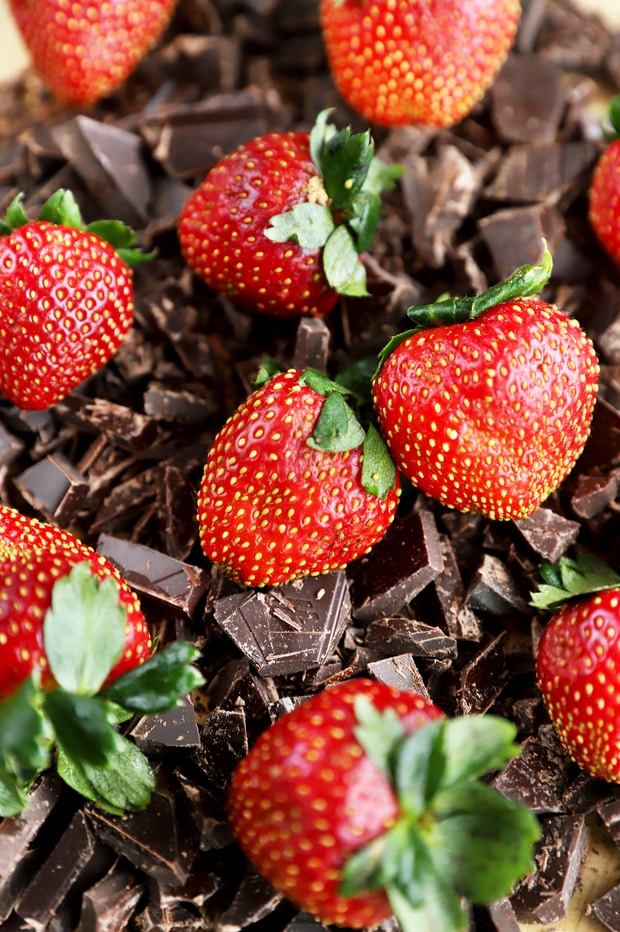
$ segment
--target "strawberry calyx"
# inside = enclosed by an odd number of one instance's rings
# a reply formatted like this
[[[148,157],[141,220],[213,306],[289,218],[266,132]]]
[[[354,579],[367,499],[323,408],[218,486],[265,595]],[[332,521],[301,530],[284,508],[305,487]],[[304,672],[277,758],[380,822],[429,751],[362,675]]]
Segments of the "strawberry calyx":
[[[124,649],[127,613],[118,601],[118,585],[112,577],[101,581],[87,562],[78,563],[55,583],[43,626],[45,651],[53,684],[42,689],[40,671],[33,672],[10,697],[0,702],[0,816],[16,815],[27,805],[27,793],[35,778],[52,763],[53,749],[57,751],[57,771],[67,784],[103,809],[116,814],[148,805],[155,779],[147,759],[131,741],[119,733],[116,727],[136,714],[144,715],[164,712],[177,706],[182,697],[205,682],[194,664],[200,653],[189,642],[175,642],[106,685],[107,678]]]
[[[111,245],[127,265],[132,267],[143,262],[151,261],[156,254],[155,250],[145,254],[137,244],[137,236],[131,228],[119,220],[101,220],[85,224],[78,204],[72,192],[66,189],[58,189],[42,205],[36,218],[40,222],[48,222],[57,226],[69,227],[96,235]],[[4,219],[0,219],[0,236],[10,235],[13,231],[31,222],[23,206],[24,194],[19,192],[8,205]]]
[[[307,189],[307,200],[270,219],[270,225],[264,232],[271,241],[280,243],[293,240],[305,249],[322,250],[323,267],[328,283],[338,293],[354,296],[367,296],[365,268],[359,257],[370,247],[379,219],[381,191],[392,188],[404,170],[403,166],[386,163],[374,156],[374,143],[369,132],[352,134],[349,127],[339,130],[329,122],[330,108],[319,113],[310,135],[310,154],[318,175],[310,177]]]
[[[343,872],[341,895],[350,897],[364,890],[384,889],[404,932],[418,932],[419,928],[458,932],[468,925],[461,898],[477,903],[490,903],[508,894],[515,883],[533,867],[533,845],[541,834],[537,819],[527,807],[508,798],[479,778],[490,771],[498,770],[519,753],[514,723],[491,715],[473,715],[450,719],[436,719],[407,735],[394,710],[378,711],[366,696],[356,698],[357,738],[367,754],[388,777],[394,789],[401,813],[394,826],[349,857]]]
[[[620,137],[620,94],[611,101],[607,114],[607,118],[602,127],[602,131],[605,141],[609,143],[617,141]]]
[[[408,308],[407,315],[414,324],[412,328],[393,337],[379,354],[379,364],[375,377],[392,351],[406,339],[422,330],[442,326],[473,321],[483,313],[501,304],[537,295],[547,283],[551,275],[553,262],[550,252],[544,242],[544,253],[540,263],[536,265],[522,265],[504,280],[492,286],[478,295],[458,297],[442,297],[434,303]]]
[[[563,556],[554,564],[545,563],[540,565],[539,572],[543,581],[535,592],[531,593],[531,604],[537,609],[547,611],[555,611],[571,600],[587,597],[599,592],[620,588],[620,575],[591,553],[580,552],[575,559]]]

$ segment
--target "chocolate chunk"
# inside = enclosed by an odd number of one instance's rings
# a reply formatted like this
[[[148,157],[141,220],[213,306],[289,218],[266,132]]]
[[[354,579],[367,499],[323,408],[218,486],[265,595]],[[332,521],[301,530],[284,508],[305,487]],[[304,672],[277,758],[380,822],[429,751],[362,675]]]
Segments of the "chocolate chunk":
[[[620,800],[613,800],[615,801],[601,805],[597,811],[612,838],[617,845],[620,844]]]
[[[144,717],[132,728],[130,733],[138,746],[146,755],[160,754],[166,751],[185,750],[200,747],[200,736],[193,706],[189,700],[184,699],[173,709],[164,713]]]
[[[466,594],[465,604],[472,610],[487,612],[491,614],[500,615],[516,612],[521,613],[526,611],[527,606],[505,564],[498,558],[489,554],[484,554]]]
[[[52,137],[65,157],[69,160],[86,185],[90,194],[109,217],[114,217],[133,227],[143,226],[148,216],[148,204],[151,194],[150,177],[142,154],[143,142],[139,136],[112,124],[100,122],[84,115],[78,115],[73,119],[51,129]]]
[[[592,518],[602,513],[615,500],[618,490],[618,479],[613,473],[607,476],[585,476],[579,477],[577,486],[571,497],[571,507],[578,517],[586,519]]]
[[[67,526],[76,514],[89,491],[89,483],[63,454],[57,453],[46,457],[15,477],[14,481],[24,498],[28,502],[48,519],[61,526]]]
[[[545,561],[556,562],[577,539],[579,534],[580,526],[578,522],[572,521],[557,514],[548,508],[540,507],[533,514],[526,518],[515,520],[514,524],[524,539],[534,552]]]
[[[23,451],[25,446],[24,442],[0,424],[0,466],[7,466],[12,464],[20,455]]]
[[[305,912],[301,912],[289,923],[285,927],[284,932],[329,932],[329,927],[325,925],[315,917]]]
[[[325,322],[317,318],[303,318],[298,325],[294,355],[292,361],[292,367],[300,369],[314,368],[322,372],[326,369],[330,337],[330,332]]]
[[[279,700],[279,696],[271,678],[256,675],[245,657],[232,660],[216,673],[208,686],[209,701],[214,705],[225,710],[233,710],[242,704],[247,717],[253,719],[262,719],[270,714],[270,707]]]
[[[616,932],[620,927],[620,885],[617,885],[600,897],[588,905],[587,914],[594,917],[603,927],[611,932]]]
[[[415,600],[416,614],[422,618],[440,618],[440,626],[453,638],[476,641],[482,638],[482,624],[470,607],[465,604],[466,593],[459,567],[452,545],[446,535],[441,535],[441,545],[444,562],[443,569]]]
[[[129,584],[141,592],[172,605],[191,615],[209,588],[210,578],[203,569],[177,560],[149,547],[106,534],[100,534],[97,543],[97,551],[115,564]]]
[[[582,474],[604,472],[620,463],[620,410],[615,408],[602,398],[598,398],[594,410],[590,435],[584,449],[575,467],[575,473]]]
[[[485,195],[495,200],[524,204],[549,202],[563,195],[591,170],[599,155],[599,147],[593,142],[581,141],[562,144],[556,143],[533,147],[517,145],[512,148],[507,156],[500,164],[497,174],[485,190]]]
[[[532,55],[522,54],[518,55],[510,54],[491,88],[491,114],[496,127],[505,141],[527,143],[537,146],[554,141],[565,106],[565,91],[564,76],[561,70],[551,62]],[[544,94],[539,93],[542,86],[545,90]]]
[[[429,512],[414,513],[391,526],[382,540],[366,555],[349,565],[347,572],[351,581],[351,593],[354,617],[362,621],[370,621],[378,617],[396,614],[434,579],[443,570],[443,556],[439,537],[434,519]]]
[[[306,577],[265,592],[255,591],[227,596],[216,601],[214,611],[216,621],[246,656],[262,676],[278,676],[307,670],[320,666],[338,642],[349,617],[350,607],[346,576],[342,570],[317,577]]]
[[[500,210],[487,217],[481,219],[479,223],[480,232],[492,255],[499,280],[507,277],[514,269],[527,264],[535,264],[541,261],[541,243],[547,238],[543,225],[543,209],[537,205],[530,207],[519,207]]]
[[[401,654],[368,663],[367,669],[370,676],[380,682],[404,691],[411,691],[430,699],[425,683],[417,667],[412,654]]]
[[[90,433],[103,434],[113,443],[129,451],[137,451],[142,450],[154,441],[157,434],[157,426],[156,421],[127,407],[114,403],[102,398],[90,399],[72,393],[54,407],[56,414],[64,421]]]
[[[542,821],[543,834],[535,849],[536,870],[519,883],[510,899],[519,919],[544,923],[559,922],[565,915],[580,872],[586,841],[586,833],[583,815],[554,815]]]
[[[202,733],[202,744],[203,752],[200,759],[202,768],[210,784],[224,794],[227,790],[231,774],[238,762],[246,756],[249,750],[245,716],[242,710],[231,711],[215,710],[209,714]]]
[[[133,873],[123,867],[115,867],[83,893],[80,917],[80,932],[118,932],[128,924],[145,891],[145,884]]]
[[[178,423],[196,427],[204,424],[208,417],[214,413],[214,405],[212,397],[202,397],[195,392],[174,390],[152,383],[144,394],[144,410],[145,414],[158,420]]]
[[[521,927],[518,921],[512,904],[508,898],[505,897],[493,903],[488,908],[488,914],[497,932],[520,932]]]
[[[511,799],[521,802],[536,813],[561,813],[565,811],[565,805],[562,797],[568,781],[570,761],[561,746],[551,726],[542,726],[537,735],[525,739],[522,744],[520,755],[509,762],[501,772],[493,779],[493,785]]]
[[[462,670],[459,677],[459,706],[462,714],[481,714],[487,711],[493,704],[504,688],[509,679],[509,675],[505,660],[504,645],[507,636],[506,632],[502,632],[481,651]]]
[[[277,893],[273,888],[249,863],[245,874],[231,904],[227,907],[219,918],[218,927],[223,932],[240,932],[255,923],[265,919],[270,916],[283,899],[281,894]]]
[[[457,657],[457,644],[454,638],[446,635],[441,629],[410,618],[402,617],[380,618],[370,623],[367,628],[364,643],[367,648],[386,656],[409,652],[416,657],[444,659]]]

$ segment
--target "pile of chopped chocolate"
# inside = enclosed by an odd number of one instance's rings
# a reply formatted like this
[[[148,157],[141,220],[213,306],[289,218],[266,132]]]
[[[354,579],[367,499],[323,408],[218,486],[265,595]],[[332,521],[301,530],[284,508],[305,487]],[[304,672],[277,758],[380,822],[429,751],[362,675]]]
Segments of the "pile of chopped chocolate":
[[[381,222],[367,261],[370,298],[344,298],[327,320],[284,321],[248,315],[208,290],[182,262],[176,235],[176,218],[189,193],[223,154],[266,130],[309,128],[318,112],[332,106],[334,123],[365,129],[334,92],[322,45],[315,0],[182,0],[163,39],[121,91],[82,114],[60,107],[31,72],[3,88],[0,97],[0,208],[22,190],[32,213],[58,187],[73,189],[87,222],[107,215],[127,222],[158,257],[135,271],[136,323],[113,361],[49,412],[26,412],[0,401],[0,500],[26,513],[68,529],[114,562],[139,595],[153,634],[164,644],[181,637],[200,647],[206,687],[172,713],[130,722],[128,732],[153,763],[158,783],[148,810],[118,818],[86,804],[49,771],[37,782],[25,814],[0,822],[0,923],[5,930],[191,930],[308,932],[326,927],[281,898],[246,863],[227,826],[224,801],[231,770],[269,723],[313,692],[360,673],[428,696],[449,714],[495,712],[516,722],[523,753],[493,778],[495,785],[539,814],[543,832],[535,871],[503,902],[471,911],[471,930],[517,931],[520,922],[555,923],[563,917],[578,878],[589,826],[602,820],[611,843],[619,843],[620,790],[581,772],[561,751],[535,683],[534,650],[545,620],[528,604],[541,561],[554,561],[578,544],[620,569],[618,487],[620,460],[620,271],[602,252],[587,221],[587,188],[601,148],[600,97],[620,92],[620,37],[564,0],[527,0],[516,45],[491,92],[469,117],[453,129],[372,127],[380,157],[406,167],[397,188],[384,197]],[[539,256],[544,237],[554,257],[553,277],[543,296],[578,318],[594,341],[601,361],[601,386],[590,440],[569,479],[530,519],[502,523],[447,510],[411,488],[404,494],[396,521],[382,542],[349,569],[263,591],[241,589],[209,565],[198,546],[195,499],[208,449],[221,425],[248,393],[264,355],[286,366],[313,366],[333,374],[352,361],[374,354],[406,323],[405,309],[445,293],[476,293]],[[620,888],[610,876],[608,893],[589,907],[603,929],[620,929]]]

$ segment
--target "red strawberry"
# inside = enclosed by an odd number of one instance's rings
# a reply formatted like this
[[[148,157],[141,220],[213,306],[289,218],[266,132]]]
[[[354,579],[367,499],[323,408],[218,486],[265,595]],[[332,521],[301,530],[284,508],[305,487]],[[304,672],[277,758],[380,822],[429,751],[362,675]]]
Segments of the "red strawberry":
[[[187,262],[210,287],[245,309],[280,317],[323,316],[333,309],[339,294],[365,295],[365,270],[359,256],[369,247],[379,215],[379,190],[392,184],[402,170],[373,158],[373,146],[368,133],[351,136],[348,129],[338,132],[327,121],[328,111],[321,113],[312,132],[279,132],[256,137],[222,159],[189,198],[179,217],[178,230],[181,247]]]
[[[128,0],[108,2],[79,0],[69,6],[62,0],[10,0],[10,8],[39,75],[59,99],[76,106],[88,106],[120,87],[155,43],[167,24],[175,5],[175,0]]]
[[[23,516],[12,509],[0,505],[0,564],[2,571],[0,595],[0,699],[10,696],[23,680],[36,668],[42,670],[42,684],[49,686],[54,682],[49,673],[43,638],[43,619],[51,603],[53,587],[57,580],[66,576],[77,563],[86,562],[100,581],[111,577],[118,585],[118,602],[126,612],[125,640],[121,654],[106,678],[106,685],[147,659],[152,651],[149,631],[136,596],[111,563],[67,532]]]
[[[8,208],[6,222],[0,223],[0,391],[19,408],[43,410],[59,401],[107,362],[117,350],[132,324],[134,311],[132,273],[127,263],[149,258],[134,248],[134,234],[119,222],[103,221],[84,227],[76,203],[70,192],[60,190],[44,205],[37,220],[28,222],[19,195]]]
[[[522,518],[532,513],[560,484],[575,464],[588,438],[597,389],[598,365],[593,345],[577,322],[554,306],[534,297],[550,273],[551,259],[547,251],[542,266],[520,268],[507,281],[474,298],[449,300],[407,312],[419,327],[394,339],[384,352],[382,364],[373,382],[373,399],[381,431],[398,468],[420,489],[451,508],[482,513],[492,519]]]
[[[613,102],[610,108],[610,121],[612,130],[609,136],[609,144],[599,159],[594,172],[589,192],[589,219],[602,245],[615,262],[620,266],[620,95]]]
[[[617,710],[620,699],[620,576],[585,553],[575,561],[563,557],[557,565],[545,565],[540,569],[545,582],[533,596],[532,602],[538,609],[550,609],[556,612],[546,626],[539,643],[536,662],[538,682],[549,716],[567,753],[587,772],[610,782],[620,782],[620,719]]]
[[[396,913],[404,932],[432,929],[453,932],[467,924],[459,897],[487,903],[505,894],[530,867],[538,826],[533,814],[477,779],[487,770],[499,768],[516,753],[513,724],[490,716],[445,720],[439,708],[421,696],[360,678],[334,686],[307,700],[264,732],[233,774],[228,796],[229,821],[242,849],[274,887],[324,922],[356,928],[370,927]]]
[[[417,123],[438,126],[449,126],[465,118],[492,83],[514,41],[520,17],[520,3],[516,0],[437,0],[422,3],[396,0],[321,0],[322,32],[333,78],[343,98],[369,122],[388,125]]]
[[[400,492],[398,477],[377,431],[371,427],[366,433],[343,398],[340,387],[314,370],[291,369],[267,382],[236,410],[217,436],[208,457],[198,498],[198,514],[201,544],[206,555],[237,581],[254,586],[277,585],[301,576],[316,575],[343,567],[370,549],[382,537],[394,516]]]

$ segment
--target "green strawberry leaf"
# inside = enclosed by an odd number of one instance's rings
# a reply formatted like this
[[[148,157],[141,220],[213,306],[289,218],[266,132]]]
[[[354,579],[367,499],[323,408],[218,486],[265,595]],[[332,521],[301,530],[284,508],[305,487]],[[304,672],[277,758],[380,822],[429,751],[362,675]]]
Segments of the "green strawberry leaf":
[[[252,383],[253,388],[258,388],[265,384],[277,375],[285,371],[284,367],[275,359],[269,356],[265,356],[260,365],[255,378]]]
[[[405,172],[405,166],[397,163],[387,163],[375,156],[370,164],[368,173],[363,190],[366,192],[380,195],[383,191],[395,189],[397,180],[402,177]]]
[[[369,131],[352,135],[349,126],[333,134],[325,141],[322,159],[322,168],[321,172],[325,188],[333,210],[343,210],[351,204],[361,191],[368,174],[374,151],[374,146]]]
[[[343,386],[331,379],[326,375],[318,370],[313,368],[307,368],[301,374],[299,378],[299,383],[303,385],[307,385],[319,394],[326,396],[334,392],[337,392],[344,395],[348,394],[347,388]]]
[[[367,296],[365,267],[361,261],[351,234],[345,225],[340,225],[335,228],[325,245],[323,253],[323,266],[326,277],[330,285],[339,293],[354,296]]]
[[[204,678],[197,668],[191,664],[200,656],[200,652],[190,643],[182,641],[175,641],[140,665],[128,671],[119,677],[100,694],[101,698],[114,703],[129,711],[139,714],[153,714],[170,710],[179,704],[180,698],[203,684]]]
[[[434,860],[442,876],[463,896],[475,903],[490,903],[508,894],[516,882],[533,868],[533,846],[540,836],[540,829],[537,819],[527,808],[509,799],[497,790],[480,782],[465,781],[450,788],[435,801],[435,821],[428,837]]]
[[[272,241],[281,243],[290,240],[297,242],[301,247],[313,250],[323,248],[335,228],[332,212],[329,207],[316,203],[305,202],[295,206],[290,210],[271,218],[270,222],[271,226],[264,230],[264,235]]]
[[[327,452],[342,452],[354,449],[362,444],[365,438],[365,433],[355,414],[339,392],[333,390],[325,399],[313,432],[306,442],[311,448]]]
[[[310,154],[313,163],[321,175],[323,175],[323,162],[325,151],[326,143],[338,132],[337,127],[329,122],[329,118],[334,108],[327,108],[320,112],[316,118],[310,134]]]
[[[77,229],[85,229],[80,209],[72,192],[65,189],[57,189],[42,206],[37,217],[38,221],[44,221]]]
[[[603,125],[603,137],[608,143],[615,142],[620,136],[620,94],[612,99],[607,113],[609,125]]]
[[[542,564],[539,569],[543,581],[536,592],[531,593],[530,603],[539,610],[555,611],[571,599],[589,596],[597,592],[620,588],[620,575],[603,562],[591,554],[582,552],[574,560],[564,556],[555,564]]]
[[[369,424],[366,433],[363,443],[363,452],[361,482],[366,491],[382,500],[386,497],[389,491],[396,487],[396,468],[383,437],[373,424]]]
[[[53,729],[55,741],[68,757],[86,762],[94,766],[104,766],[115,746],[117,734],[110,723],[106,705],[99,697],[81,696],[62,689],[55,689],[45,693],[42,702],[43,710]]]
[[[127,617],[126,609],[120,604],[118,584],[112,577],[101,582],[87,561],[75,565],[67,576],[60,578],[53,587],[51,604],[46,614],[43,627],[45,649],[51,671],[59,685],[67,691],[84,695],[93,695],[98,692],[113,667],[121,655],[125,641]]]
[[[470,715],[446,720],[443,738],[444,771],[439,790],[473,780],[488,772],[502,769],[510,759],[518,755],[520,749],[515,740],[517,729],[513,722],[493,715]]]
[[[404,739],[406,734],[401,720],[394,709],[387,709],[381,713],[365,694],[355,696],[354,705],[357,723],[354,729],[355,736],[368,755],[384,774],[390,775],[391,761],[394,750]]]
[[[19,814],[26,808],[28,801],[28,793],[30,785],[22,780],[10,770],[0,764],[0,819],[14,816]]]
[[[8,205],[5,218],[0,221],[0,235],[8,235],[14,230],[21,226],[25,225],[30,221],[23,207],[24,194],[20,192],[15,197]]]
[[[32,675],[24,681],[12,695],[0,703],[0,816],[14,815],[23,810],[27,802],[27,792],[36,775],[49,765],[49,737],[45,721],[38,707],[39,689],[35,679]]]
[[[114,732],[115,740],[103,766],[97,766],[87,762],[81,757],[74,757],[63,747],[59,748],[57,769],[60,776],[69,786],[104,810],[113,814],[122,815],[129,810],[143,809],[148,805],[155,783],[155,779],[147,758],[132,742]]]
[[[356,251],[361,254],[367,251],[373,239],[380,213],[380,199],[378,195],[372,192],[362,191],[352,205],[346,219],[348,228],[356,236]]]

